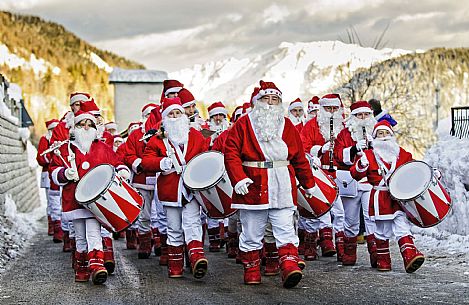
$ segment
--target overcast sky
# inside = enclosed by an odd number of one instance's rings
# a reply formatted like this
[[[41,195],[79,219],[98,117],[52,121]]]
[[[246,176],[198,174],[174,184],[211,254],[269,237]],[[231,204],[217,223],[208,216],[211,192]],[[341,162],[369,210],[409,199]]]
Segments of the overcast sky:
[[[0,9],[35,15],[61,24],[88,42],[144,64],[148,68],[171,71],[210,61],[232,56],[240,58],[269,50],[277,46],[283,41],[300,41],[337,40],[341,36],[345,38],[347,28],[355,27],[363,45],[372,46],[375,39],[390,24],[384,39],[387,47],[407,49],[426,49],[439,46],[452,47],[469,47],[469,2],[465,0],[423,0],[419,1],[389,0],[291,0],[283,1],[261,0],[206,1],[194,0],[79,0],[0,0]]]

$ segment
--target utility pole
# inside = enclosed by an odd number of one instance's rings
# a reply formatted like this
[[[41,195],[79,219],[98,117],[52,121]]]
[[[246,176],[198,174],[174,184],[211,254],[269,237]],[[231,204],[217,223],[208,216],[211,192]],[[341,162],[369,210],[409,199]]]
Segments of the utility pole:
[[[436,118],[434,124],[434,130],[435,132],[438,128],[439,116],[440,100],[440,96],[439,94],[440,92],[440,88],[439,83],[436,83],[435,92],[435,110]]]

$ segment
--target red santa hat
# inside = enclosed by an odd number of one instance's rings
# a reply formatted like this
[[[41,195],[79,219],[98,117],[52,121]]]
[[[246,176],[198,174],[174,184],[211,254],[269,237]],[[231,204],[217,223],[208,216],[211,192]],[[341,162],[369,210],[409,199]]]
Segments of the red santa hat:
[[[320,107],[319,102],[319,97],[317,96],[313,96],[309,102],[308,100],[308,107],[307,112],[310,113],[316,110],[319,110]]]
[[[275,95],[282,99],[282,93],[273,82],[265,82],[261,80],[260,83],[260,89],[257,95],[254,97],[256,101],[260,99],[264,96],[267,95]]]
[[[324,95],[320,100],[319,98],[319,105],[323,107],[333,106],[334,107],[343,107],[343,105],[339,94],[326,94],[328,95]]]
[[[184,85],[180,82],[176,80],[164,80],[163,83],[163,89],[164,97],[166,97],[171,93],[179,93],[180,90],[184,88],[183,87]]]
[[[243,106],[243,110],[242,114],[246,114],[250,112],[252,109],[252,102],[250,103],[245,103],[241,106]]]
[[[260,88],[259,87],[255,87],[253,90],[252,95],[251,93],[250,106],[251,108],[252,106],[256,100],[255,97],[256,99],[256,97],[259,93]]]
[[[45,122],[46,128],[49,130],[54,128],[58,125],[60,121],[56,119],[51,119],[53,120],[49,120]]]
[[[392,136],[393,134],[394,136],[394,132],[391,125],[390,124],[387,120],[383,120],[383,121],[378,122],[374,127],[372,135],[373,138],[376,138],[377,131],[380,130],[386,130],[390,132]]]
[[[104,125],[106,130],[113,129],[117,130],[118,128],[117,124],[115,122],[111,121],[109,122]]]
[[[130,123],[127,129],[128,135],[130,135],[130,134],[141,126],[141,122],[134,122]]]
[[[91,100],[87,101],[81,102],[80,106],[80,110],[84,111],[85,112],[89,112],[94,115],[101,115],[101,112],[99,108],[96,104],[92,98]]]
[[[226,117],[228,112],[223,103],[219,101],[212,104],[207,108],[209,116],[210,117],[211,117],[218,114],[222,114]]]
[[[142,118],[144,118],[154,109],[160,106],[157,106],[159,105],[153,103],[149,103],[144,106],[143,107],[141,110]]]
[[[243,113],[243,106],[241,105],[242,106],[237,106],[233,112],[231,116],[231,122],[233,123],[237,121],[239,117],[241,117]]]
[[[124,139],[119,135],[115,135],[114,134],[113,139],[114,144],[117,140],[118,141],[124,142]]]
[[[77,102],[84,102],[89,101],[92,99],[90,95],[91,94],[80,92],[75,92],[70,94],[70,106]]]
[[[300,98],[295,99],[293,102],[291,102],[288,108],[289,113],[292,109],[301,107],[302,108],[303,108],[303,104]]]
[[[82,121],[83,120],[87,119],[91,120],[96,126],[97,122],[96,117],[91,112],[87,112],[82,110],[80,110],[76,112],[74,118],[74,123],[75,125]]]
[[[354,115],[360,113],[373,113],[371,106],[367,101],[359,101],[352,103],[350,107],[351,111],[351,115]]]
[[[158,106],[151,111],[150,115],[146,121],[145,124],[145,131],[147,131],[151,129],[156,129],[158,128],[158,124],[161,122],[162,118],[161,114],[160,107]]]
[[[163,98],[162,103],[162,117],[163,119],[173,110],[177,109],[184,113],[184,109],[182,106],[181,101],[179,97],[174,97],[176,98]]]
[[[180,98],[182,105],[183,108],[189,107],[190,106],[197,103],[196,102],[195,99],[191,92],[187,89],[184,88],[179,91],[178,96]]]

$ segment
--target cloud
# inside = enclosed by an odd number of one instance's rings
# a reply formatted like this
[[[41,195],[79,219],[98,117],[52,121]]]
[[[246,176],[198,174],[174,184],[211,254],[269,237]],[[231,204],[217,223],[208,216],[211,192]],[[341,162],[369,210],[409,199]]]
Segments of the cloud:
[[[22,10],[31,9],[43,4],[47,3],[48,4],[55,4],[59,2],[59,0],[2,0],[0,3],[0,10]]]

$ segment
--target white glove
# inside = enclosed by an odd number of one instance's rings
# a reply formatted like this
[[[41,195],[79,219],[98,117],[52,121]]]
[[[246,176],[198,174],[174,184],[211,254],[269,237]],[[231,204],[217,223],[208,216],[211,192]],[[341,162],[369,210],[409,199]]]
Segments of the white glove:
[[[67,168],[64,173],[66,178],[70,181],[75,181],[75,182],[79,180],[79,177],[76,169],[72,168]]]
[[[305,189],[305,197],[308,198],[312,198],[314,194],[316,186],[314,187],[309,189]]]
[[[441,179],[442,175],[440,171],[441,170],[436,169],[438,168],[433,168],[433,173],[436,179],[437,178],[439,180]]]
[[[367,148],[367,141],[364,139],[360,140],[359,140],[356,145],[356,148],[359,150],[363,150]]]
[[[238,182],[235,186],[235,192],[240,195],[247,195],[249,191],[248,188],[249,185],[253,183],[253,182],[251,179],[247,178]]]
[[[312,163],[318,167],[321,167],[322,164],[320,159],[319,158],[314,156],[313,158],[312,156]]]
[[[331,144],[329,140],[328,142],[327,142],[322,146],[321,150],[323,154],[329,151],[330,149]]]
[[[121,169],[121,170],[117,172],[117,175],[121,178],[125,180],[129,180],[130,178],[130,173],[129,171],[125,169]]]
[[[367,137],[367,141],[370,143],[372,143],[373,139],[373,137],[371,135],[367,134],[366,137]]]
[[[366,154],[362,154],[362,155],[359,160],[359,161],[362,166],[363,167],[367,167],[369,164],[369,162],[366,156]]]
[[[172,160],[168,157],[164,157],[160,162],[160,168],[165,172],[167,172],[171,170],[173,166]]]

